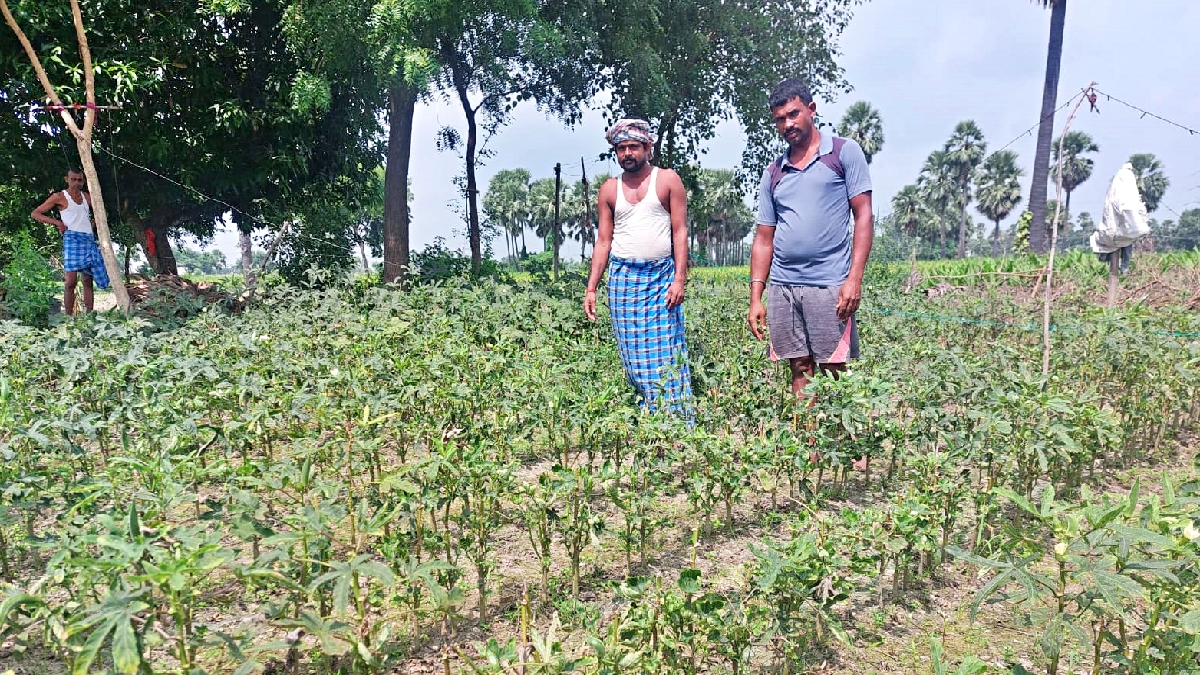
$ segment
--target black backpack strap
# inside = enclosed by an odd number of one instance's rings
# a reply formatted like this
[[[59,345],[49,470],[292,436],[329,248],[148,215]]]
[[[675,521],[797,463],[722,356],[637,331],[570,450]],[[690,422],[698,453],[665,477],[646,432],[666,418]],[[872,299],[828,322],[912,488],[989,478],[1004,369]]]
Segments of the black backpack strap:
[[[840,178],[845,179],[845,171],[841,161],[840,154],[846,142],[845,138],[834,136],[832,143],[832,152],[819,158],[818,160],[829,168]]]

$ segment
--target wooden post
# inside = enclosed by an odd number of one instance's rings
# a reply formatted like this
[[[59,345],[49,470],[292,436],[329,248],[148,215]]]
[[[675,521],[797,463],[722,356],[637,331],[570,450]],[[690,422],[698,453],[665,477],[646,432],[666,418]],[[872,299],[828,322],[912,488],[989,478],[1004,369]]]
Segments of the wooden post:
[[[83,68],[86,102],[83,128],[79,126],[72,115],[59,98],[29,40],[17,23],[5,0],[0,0],[0,11],[20,42],[48,98],[57,109],[66,126],[75,138],[80,157],[81,166],[91,195],[96,237],[118,306],[127,314],[132,310],[132,306],[112,244],[101,187],[92,154],[92,132],[98,110],[95,99],[94,72],[78,0],[69,0]]]
[[[587,236],[591,231],[590,208],[589,183],[586,172],[586,167],[583,156],[581,158],[581,163],[583,194],[584,207],[582,229],[581,233],[583,241],[581,248],[581,262],[586,261],[586,254],[582,251],[585,249]],[[593,254],[594,252],[594,243],[593,245]]]
[[[1043,307],[1043,321],[1042,325],[1043,347],[1042,372],[1044,376],[1049,375],[1051,346],[1050,331],[1051,307],[1054,266],[1058,235],[1059,219],[1062,211],[1063,193],[1062,168],[1063,144],[1072,122],[1080,106],[1096,83],[1092,81],[1078,96],[1078,100],[1066,120],[1059,142],[1059,159],[1056,172],[1056,209],[1051,225],[1049,254],[1046,270],[1046,283]]]
[[[1119,272],[1120,248],[1110,253],[1109,262],[1109,272],[1106,308],[1111,309],[1115,307],[1117,294],[1119,286]]]
[[[553,256],[552,263],[553,279],[557,282],[559,275],[560,222],[561,173],[561,163],[556,163],[555,168],[555,191],[554,208],[553,231]]]

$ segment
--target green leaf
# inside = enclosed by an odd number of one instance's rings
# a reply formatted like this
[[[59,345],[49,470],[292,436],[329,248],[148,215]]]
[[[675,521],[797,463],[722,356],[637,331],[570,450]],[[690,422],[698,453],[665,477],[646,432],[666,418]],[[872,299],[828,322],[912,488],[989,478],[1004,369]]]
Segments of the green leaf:
[[[1007,488],[998,487],[993,490],[996,494],[1007,499],[1020,508],[1035,517],[1041,519],[1042,515],[1040,511],[1021,495]]]
[[[953,675],[975,675],[986,672],[988,668],[987,664],[976,657],[972,655],[967,655],[962,661],[956,670]]]
[[[128,516],[128,535],[132,540],[137,541],[142,538],[141,527],[136,505],[136,501],[131,501]]]
[[[1185,632],[1191,635],[1200,635],[1200,608],[1193,609],[1182,615],[1179,619],[1179,626]]]
[[[684,568],[679,572],[678,584],[679,588],[686,594],[693,595],[699,592],[701,588],[700,580],[701,574],[700,570],[692,568]]]
[[[250,675],[262,668],[261,664],[254,661],[246,661],[234,671],[232,675]]]
[[[1126,517],[1132,517],[1136,511],[1140,490],[1140,477],[1135,479],[1128,496],[1125,514],[1126,514]]]
[[[127,675],[136,675],[142,660],[137,637],[131,622],[127,618],[116,622],[112,637],[112,654],[114,667],[120,673]]]
[[[1168,475],[1164,471],[1162,478],[1162,497],[1164,506],[1170,507],[1175,505],[1176,500],[1175,489],[1173,485],[1173,482]]]
[[[1011,567],[1011,563],[981,557],[965,550],[952,545],[946,547],[946,552],[954,557],[982,567],[993,569],[1003,569]]]
[[[1010,567],[996,575],[977,593],[972,605],[970,617],[973,622],[982,603],[992,595],[997,590],[1010,581],[1017,568]]]
[[[87,675],[107,636],[114,626],[114,621],[110,618],[89,634],[73,665],[72,675]]]

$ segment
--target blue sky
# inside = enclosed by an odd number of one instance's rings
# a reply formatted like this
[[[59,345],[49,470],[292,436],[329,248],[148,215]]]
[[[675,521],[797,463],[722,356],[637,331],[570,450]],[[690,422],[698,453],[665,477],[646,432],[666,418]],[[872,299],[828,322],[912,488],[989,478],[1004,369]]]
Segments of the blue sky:
[[[1023,182],[1027,197],[1035,143],[1034,133],[1019,136],[1038,120],[1049,30],[1049,11],[1028,0],[873,0],[859,7],[840,41],[842,66],[853,89],[831,101],[817,101],[824,120],[835,123],[849,104],[866,99],[882,112],[886,144],[872,163],[876,213],[887,214],[893,193],[914,180],[927,154],[943,144],[958,121],[973,118],[985,133],[989,153],[1010,142],[1027,174]],[[1094,79],[1099,90],[1189,127],[1200,130],[1200,78],[1195,69],[1200,59],[1200,3],[1196,0],[1072,0],[1068,6],[1059,94],[1060,105]],[[1099,213],[1111,177],[1132,152],[1153,152],[1165,166],[1171,185],[1155,218],[1172,220],[1177,212],[1200,206],[1200,138],[1101,97],[1099,115],[1083,108],[1071,128],[1089,132],[1100,146],[1093,177],[1072,195],[1072,211]],[[600,111],[587,112],[581,124],[571,129],[523,104],[487,146],[494,153],[478,171],[482,190],[496,170],[527,167],[536,178],[552,176],[554,162],[563,162],[565,178],[577,179],[581,156],[590,161],[589,173],[614,170],[612,166],[595,160],[605,149]],[[445,124],[465,128],[457,104],[435,95],[416,111],[411,167],[414,193],[412,247],[417,250],[441,235],[453,247],[466,248],[465,228],[453,205],[460,200],[451,180],[463,170],[459,155],[436,150],[436,132]],[[734,168],[740,160],[744,137],[735,122],[723,122],[700,162],[710,168]],[[231,257],[237,243],[232,235],[219,235],[215,243]],[[1067,115],[1065,110],[1056,117],[1056,136]]]

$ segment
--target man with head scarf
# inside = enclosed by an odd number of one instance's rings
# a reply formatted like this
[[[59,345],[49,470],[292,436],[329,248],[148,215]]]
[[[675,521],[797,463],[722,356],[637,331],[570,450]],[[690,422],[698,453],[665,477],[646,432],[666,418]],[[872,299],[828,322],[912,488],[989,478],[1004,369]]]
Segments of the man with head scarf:
[[[654,138],[648,123],[640,119],[621,119],[607,132],[607,139],[624,173],[605,182],[598,192],[598,232],[583,306],[588,319],[596,321],[596,293],[607,264],[609,272],[608,302],[623,367],[643,406],[652,411],[666,409],[692,418],[690,373],[688,368],[682,305],[684,298],[688,256],[686,218],[686,192],[677,172],[652,166]]]

